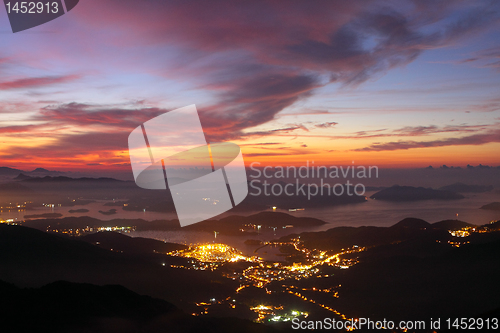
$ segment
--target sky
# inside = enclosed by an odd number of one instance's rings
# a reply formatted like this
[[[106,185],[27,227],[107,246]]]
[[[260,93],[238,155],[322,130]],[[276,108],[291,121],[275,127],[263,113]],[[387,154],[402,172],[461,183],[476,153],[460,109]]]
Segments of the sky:
[[[264,165],[305,165],[307,161],[315,161],[316,165],[375,165],[388,168],[417,168],[429,166],[500,165],[500,2],[492,1],[252,1],[238,3],[228,1],[82,0],[71,12],[43,25],[13,34],[4,7],[0,9],[0,165],[28,170],[38,167],[67,171],[130,171],[127,139],[130,132],[147,120],[174,109],[195,103],[208,142],[234,142],[240,146],[247,166],[256,161]]]

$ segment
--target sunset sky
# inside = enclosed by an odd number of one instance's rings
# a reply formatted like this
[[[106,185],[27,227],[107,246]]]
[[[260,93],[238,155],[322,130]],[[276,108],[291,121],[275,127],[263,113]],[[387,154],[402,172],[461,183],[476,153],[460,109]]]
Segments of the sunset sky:
[[[165,112],[196,103],[208,142],[229,141],[240,145],[247,165],[255,161],[273,165],[303,165],[308,161],[329,165],[358,164],[408,168],[429,166],[480,164],[500,166],[500,1],[249,1],[238,4],[228,1],[82,0],[71,12],[46,24],[13,35],[4,7],[0,7],[0,165],[28,170],[38,167],[59,170],[130,170],[126,139],[131,131],[145,121]]]

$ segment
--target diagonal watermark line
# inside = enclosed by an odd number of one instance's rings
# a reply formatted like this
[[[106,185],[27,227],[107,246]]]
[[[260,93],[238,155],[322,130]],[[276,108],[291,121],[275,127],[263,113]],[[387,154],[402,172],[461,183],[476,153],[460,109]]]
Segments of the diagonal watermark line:
[[[142,131],[144,136],[145,142],[147,146],[149,155],[151,160],[151,164],[154,164],[154,160],[152,152],[150,146],[148,138],[146,134],[146,132],[145,128],[143,124],[141,124]]]

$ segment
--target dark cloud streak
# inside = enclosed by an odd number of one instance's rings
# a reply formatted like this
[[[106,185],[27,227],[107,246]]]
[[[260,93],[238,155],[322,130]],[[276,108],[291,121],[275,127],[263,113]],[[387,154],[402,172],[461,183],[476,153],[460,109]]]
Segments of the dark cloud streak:
[[[405,150],[419,148],[441,147],[450,146],[473,145],[481,145],[494,142],[500,142],[500,130],[497,130],[488,132],[489,133],[471,135],[459,138],[449,138],[441,140],[425,141],[403,141],[380,143],[375,143],[367,147],[352,150],[352,151],[365,152],[373,152],[388,151]]]

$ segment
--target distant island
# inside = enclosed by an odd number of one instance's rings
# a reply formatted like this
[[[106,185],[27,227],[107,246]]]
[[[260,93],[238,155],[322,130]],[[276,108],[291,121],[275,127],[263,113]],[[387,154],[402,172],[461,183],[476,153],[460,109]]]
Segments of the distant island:
[[[391,187],[380,191],[376,193],[371,196],[372,199],[381,200],[400,202],[405,201],[434,200],[453,200],[462,199],[465,197],[458,193],[442,190],[437,190],[430,188],[419,187],[403,186],[395,185]]]
[[[433,224],[432,223],[432,227],[436,229],[449,230],[460,230],[469,227],[475,227],[475,225],[463,221],[457,220],[442,220],[444,221],[437,222]]]
[[[36,214],[28,215],[24,215],[24,218],[58,218],[63,216],[62,214],[58,213],[44,213],[42,214]]]
[[[259,240],[251,239],[249,239],[245,241],[244,244],[249,245],[262,245],[263,243],[263,241]]]
[[[262,233],[272,232],[279,228],[295,228],[317,226],[326,224],[326,222],[315,218],[303,217],[296,217],[285,213],[277,212],[262,212],[248,216],[238,216],[234,215],[218,220],[208,220],[182,228],[185,231],[204,231],[212,233],[216,231],[220,234],[245,237],[251,235]],[[147,221],[140,219],[122,219],[102,220],[86,216],[57,218],[25,221],[21,225],[45,231],[49,230],[60,233],[64,233],[70,230],[76,232],[80,235],[87,233],[87,229],[112,228],[121,229],[119,228],[131,229],[139,231],[160,230],[165,231],[181,229],[180,225],[178,220],[163,220]],[[104,215],[113,215],[112,211],[116,211],[116,208],[109,211],[99,211]]]
[[[326,222],[315,218],[303,217],[296,217],[285,213],[277,212],[262,212],[249,216],[231,216],[217,220],[208,220],[184,227],[183,230],[202,231],[212,232],[215,230],[220,231],[221,234],[234,235],[241,235],[247,233],[255,233],[271,231],[273,229],[281,228],[318,226],[326,224]]]
[[[107,211],[103,211],[99,210],[99,214],[100,213],[104,215],[113,215],[117,213],[117,209],[111,209]]]
[[[500,202],[494,202],[481,206],[480,209],[489,210],[500,210]]]
[[[87,209],[72,209],[67,212],[72,213],[85,213],[90,211]]]

